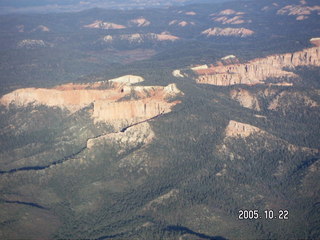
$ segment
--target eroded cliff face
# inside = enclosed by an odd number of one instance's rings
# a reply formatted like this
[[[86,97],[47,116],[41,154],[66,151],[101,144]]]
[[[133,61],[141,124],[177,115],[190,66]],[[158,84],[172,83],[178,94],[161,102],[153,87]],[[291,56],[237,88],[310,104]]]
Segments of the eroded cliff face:
[[[88,84],[67,84],[48,89],[40,88],[33,88],[19,89],[3,96],[0,100],[0,104],[9,108],[10,106],[23,107],[30,105],[44,105],[50,107],[57,107],[71,112],[72,113],[77,111],[92,104],[93,106],[92,117],[95,122],[100,121],[106,122],[118,128],[144,121],[157,116],[161,114],[170,112],[172,107],[179,103],[179,101],[171,101],[171,99],[179,95],[183,94],[173,83],[165,87],[159,86],[132,86],[131,84],[137,83],[144,80],[138,76],[128,75],[116,79]]]
[[[320,47],[314,47],[293,53],[289,53],[269,56],[264,58],[255,59],[243,64],[235,64],[219,66],[212,66],[207,69],[194,70],[198,75],[197,82],[202,83],[223,86],[238,84],[255,84],[264,83],[267,78],[274,78],[297,77],[294,73],[284,70],[284,68],[292,68],[299,66],[320,66]]]
[[[240,89],[235,89],[230,91],[230,95],[232,99],[237,101],[242,106],[246,108],[252,109],[258,111],[260,111],[261,110],[259,102],[256,96],[249,91],[245,89],[239,88]]]

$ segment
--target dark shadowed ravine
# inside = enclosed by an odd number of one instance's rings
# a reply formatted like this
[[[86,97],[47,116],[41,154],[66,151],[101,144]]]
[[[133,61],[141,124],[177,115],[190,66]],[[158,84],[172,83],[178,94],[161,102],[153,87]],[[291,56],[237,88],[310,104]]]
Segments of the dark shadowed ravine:
[[[46,165],[38,166],[30,166],[19,168],[12,169],[5,171],[1,171],[0,169],[0,175],[5,174],[10,174],[23,171],[40,170],[46,169],[56,165],[61,164],[67,161],[72,159],[76,156],[83,152],[83,151],[87,149],[87,147],[86,145],[77,151],[67,156],[63,157],[63,158],[53,162]],[[149,119],[129,125],[121,129],[120,131],[116,132],[111,132],[114,133],[123,133],[128,129],[134,126],[150,121],[159,117],[163,115],[163,113],[160,113],[160,114],[153,117]],[[87,139],[86,142],[91,139],[95,139],[112,133],[107,133],[105,134],[101,134],[94,137],[90,138]]]

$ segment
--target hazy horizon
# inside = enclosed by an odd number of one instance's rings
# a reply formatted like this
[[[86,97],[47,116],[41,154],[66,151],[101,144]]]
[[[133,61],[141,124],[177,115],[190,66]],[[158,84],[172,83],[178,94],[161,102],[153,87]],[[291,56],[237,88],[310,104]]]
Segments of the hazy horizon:
[[[195,3],[207,3],[233,1],[231,0],[202,0],[198,1],[194,0],[116,0],[118,1],[110,0],[46,0],[41,1],[29,0],[4,0],[0,2],[0,14],[21,13],[39,13],[62,12],[69,12],[80,11],[93,8],[120,9],[138,9],[160,7],[164,7],[177,5],[178,6],[190,4]]]

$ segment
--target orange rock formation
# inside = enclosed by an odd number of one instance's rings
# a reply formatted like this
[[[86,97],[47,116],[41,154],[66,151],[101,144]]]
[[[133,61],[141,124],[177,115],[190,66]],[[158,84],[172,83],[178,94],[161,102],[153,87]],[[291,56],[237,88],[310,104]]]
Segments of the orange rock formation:
[[[45,105],[49,107],[58,107],[67,110],[71,112],[75,112],[93,103],[93,111],[92,116],[95,121],[102,121],[107,122],[116,127],[122,127],[126,124],[132,124],[149,119],[161,114],[170,112],[172,107],[180,101],[169,102],[168,100],[178,95],[183,94],[173,83],[165,87],[159,86],[131,86],[134,76],[137,81],[141,81],[142,77],[128,75],[111,81],[106,81],[89,84],[67,84],[58,86],[50,89],[38,88],[33,88],[19,89],[3,96],[0,100],[0,104],[9,107],[11,103],[19,107],[24,107],[28,105]],[[124,81],[127,76],[128,80]]]
[[[255,59],[243,64],[235,64],[219,66],[212,66],[207,69],[194,70],[199,75],[196,82],[201,83],[223,86],[238,84],[254,84],[263,83],[268,78],[297,77],[294,73],[283,70],[284,67],[293,68],[297,66],[307,66],[311,65],[316,66],[320,66],[320,47],[314,47],[293,53],[289,53],[269,56],[264,58]]]

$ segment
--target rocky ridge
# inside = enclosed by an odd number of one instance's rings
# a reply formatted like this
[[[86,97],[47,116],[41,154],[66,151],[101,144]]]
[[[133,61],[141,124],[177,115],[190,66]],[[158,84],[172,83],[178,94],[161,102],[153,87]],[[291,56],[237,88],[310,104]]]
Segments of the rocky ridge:
[[[32,32],[50,32],[50,30],[47,26],[41,25],[40,25],[35,28],[30,31]]]
[[[151,128],[149,123],[145,122],[131,127],[127,130],[125,132],[111,133],[94,138],[88,139],[87,142],[87,147],[89,150],[94,148],[95,146],[107,143],[112,143],[118,146],[120,150],[119,150],[118,154],[120,154],[127,149],[135,148],[136,147],[140,145],[144,145],[150,143],[154,137],[154,133]]]
[[[235,25],[247,23],[251,23],[251,20],[248,20],[244,18],[244,12],[236,12],[235,10],[231,9],[226,9],[218,13],[214,13],[209,16],[215,16],[211,19],[215,22],[221,23],[224,24],[233,24]]]
[[[274,55],[268,56],[264,58],[255,59],[243,64],[235,64],[219,66],[212,66],[207,69],[194,70],[198,75],[196,80],[198,83],[202,83],[223,86],[238,84],[249,84],[247,85],[264,83],[267,78],[289,78],[295,77],[297,76],[293,73],[282,68],[292,68],[299,66],[320,66],[320,47],[312,47],[298,52]]]
[[[303,2],[299,5],[288,5],[278,10],[277,13],[279,15],[296,16],[296,20],[300,21],[303,20],[307,19],[309,15],[313,14],[311,13],[318,13],[316,14],[320,15],[320,7],[319,5],[313,6],[305,6],[306,2]]]
[[[252,109],[258,111],[260,111],[261,110],[259,101],[258,100],[256,96],[249,91],[245,89],[239,88],[240,89],[235,89],[230,91],[230,95],[232,99],[237,101],[242,106],[246,108]]]
[[[133,19],[129,21],[129,25],[133,26],[142,27],[146,27],[150,25],[152,23],[146,19],[142,17],[134,19]]]
[[[194,26],[195,24],[195,22],[191,21],[186,21],[182,20],[182,21],[177,20],[173,20],[169,22],[169,26],[170,26],[174,25],[182,27],[190,26]]]
[[[239,137],[244,138],[249,136],[252,134],[256,133],[263,132],[262,130],[249,124],[247,124],[239,122],[232,120],[230,120],[228,125],[225,130],[225,135],[227,138],[230,137]]]
[[[110,124],[118,129],[146,120],[171,111],[172,107],[179,103],[179,101],[168,101],[179,95],[183,94],[173,83],[165,87],[159,86],[133,86],[132,84],[140,82],[144,79],[138,76],[129,75],[120,78],[88,84],[67,84],[48,89],[40,88],[29,88],[16,90],[1,97],[0,104],[10,108],[11,105],[18,107],[25,107],[29,105],[44,105],[50,107],[56,107],[67,110],[72,113],[91,105],[93,105],[92,113],[92,117],[95,122],[103,121]]]
[[[230,36],[237,37],[241,37],[241,38],[250,36],[254,34],[254,31],[244,28],[225,28],[213,27],[215,28],[210,28],[205,30],[200,34],[205,35],[208,37],[215,36],[226,36],[226,37]]]
[[[125,29],[126,27],[126,26],[114,23],[108,22],[104,22],[100,20],[97,20],[92,23],[87,25],[82,26],[86,28],[97,29]]]
[[[272,150],[276,146],[283,146],[286,150],[292,154],[294,154],[298,151],[303,151],[307,155],[314,155],[319,151],[316,149],[303,147],[291,144],[285,140],[278,137],[272,134],[252,125],[245,123],[239,122],[234,120],[230,120],[225,130],[225,137],[223,141],[217,148],[219,153],[223,155],[229,156],[231,160],[236,159],[246,159],[239,153],[241,152],[236,152],[236,147],[234,150],[234,144],[233,140],[238,139],[243,139],[246,143],[247,152],[256,152],[262,149],[268,151]],[[263,140],[264,146],[255,141],[259,139]]]
[[[149,33],[143,34],[139,33],[129,34],[124,34],[116,36],[106,35],[108,36],[103,37],[103,42],[106,43],[113,43],[117,41],[122,41],[127,42],[131,44],[136,43],[140,44],[149,41],[169,41],[173,42],[180,39],[179,37],[172,35],[171,34],[166,32],[163,32],[159,34],[153,33]]]

